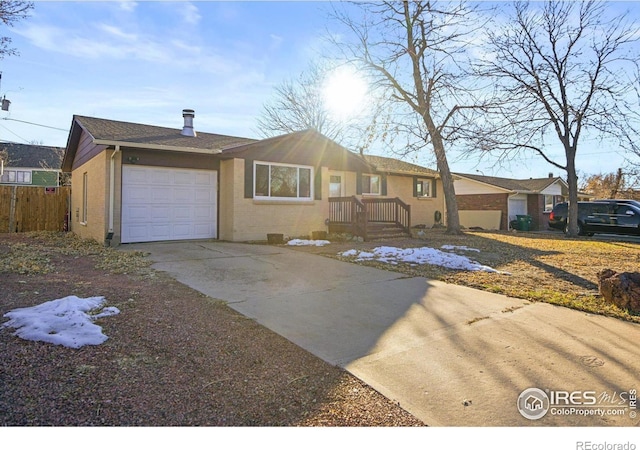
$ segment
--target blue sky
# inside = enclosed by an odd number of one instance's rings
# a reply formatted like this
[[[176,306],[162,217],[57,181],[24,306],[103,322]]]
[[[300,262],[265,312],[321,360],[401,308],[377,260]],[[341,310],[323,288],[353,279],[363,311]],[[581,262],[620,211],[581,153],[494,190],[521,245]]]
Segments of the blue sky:
[[[0,117],[14,120],[0,120],[0,141],[25,142],[38,141],[46,145],[65,146],[72,117],[76,114],[180,128],[182,124],[181,110],[188,107],[196,111],[195,130],[248,137],[257,137],[256,120],[264,103],[273,97],[273,88],[284,80],[297,77],[325,47],[324,38],[332,25],[325,14],[330,5],[326,2],[244,2],[210,2],[94,1],[72,2],[37,1],[31,17],[0,33],[11,37],[20,54],[0,60],[2,79],[0,93],[12,102],[9,113],[1,112]],[[501,168],[460,161],[452,153],[450,163],[453,171],[519,178],[544,177],[550,172],[561,175],[560,171],[538,158],[523,159]],[[587,144],[581,149],[579,171],[586,174],[615,171],[622,163],[623,158],[610,148]],[[431,157],[417,157],[411,161],[434,167]],[[64,130],[63,131],[17,122],[25,121]],[[634,8],[635,2],[625,2],[626,7]],[[374,153],[385,154],[381,148]]]

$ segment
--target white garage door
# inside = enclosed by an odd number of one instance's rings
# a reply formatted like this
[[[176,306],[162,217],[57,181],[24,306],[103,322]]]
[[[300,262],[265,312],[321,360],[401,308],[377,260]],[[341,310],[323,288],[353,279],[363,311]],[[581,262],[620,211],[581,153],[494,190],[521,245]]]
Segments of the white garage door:
[[[217,238],[217,171],[207,170],[181,169],[124,165],[122,176],[122,243],[144,242],[170,240]]]

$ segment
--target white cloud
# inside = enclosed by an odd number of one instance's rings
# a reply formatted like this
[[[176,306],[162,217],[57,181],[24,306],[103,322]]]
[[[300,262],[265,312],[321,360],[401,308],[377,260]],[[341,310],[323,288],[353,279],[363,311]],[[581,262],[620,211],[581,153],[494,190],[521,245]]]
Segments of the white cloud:
[[[183,3],[179,3],[180,13],[184,21],[189,24],[195,25],[199,22],[202,17],[197,6],[190,2]]]
[[[128,0],[124,0],[119,2],[118,1],[120,9],[125,11],[130,12],[134,11],[138,4],[137,2]]]
[[[121,29],[117,27],[111,25],[105,24],[98,24],[97,27],[101,30],[115,37],[128,40],[133,41],[137,39],[137,35],[132,33],[126,33]]]

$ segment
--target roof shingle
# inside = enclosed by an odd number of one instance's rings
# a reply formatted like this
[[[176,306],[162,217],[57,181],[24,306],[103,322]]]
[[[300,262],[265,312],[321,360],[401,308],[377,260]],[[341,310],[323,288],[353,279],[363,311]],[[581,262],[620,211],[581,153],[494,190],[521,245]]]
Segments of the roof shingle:
[[[0,143],[0,151],[6,150],[8,158],[7,166],[11,167],[34,168],[41,168],[60,169],[62,161],[63,148],[30,144],[6,143]]]
[[[254,139],[207,133],[198,131],[195,137],[183,136],[180,129],[176,129],[164,127],[82,116],[75,115],[74,119],[96,140],[108,141],[124,143],[151,145],[170,147],[179,147],[209,150],[218,150],[231,145],[238,145],[252,143]]]
[[[422,174],[434,177],[438,176],[438,172],[434,170],[393,158],[371,155],[363,155],[365,160],[379,171],[384,172],[411,174]]]
[[[526,179],[513,179],[480,175],[472,174],[456,173],[455,175],[481,182],[512,191],[521,192],[540,192],[558,180],[562,181],[562,179],[558,177],[532,178]]]

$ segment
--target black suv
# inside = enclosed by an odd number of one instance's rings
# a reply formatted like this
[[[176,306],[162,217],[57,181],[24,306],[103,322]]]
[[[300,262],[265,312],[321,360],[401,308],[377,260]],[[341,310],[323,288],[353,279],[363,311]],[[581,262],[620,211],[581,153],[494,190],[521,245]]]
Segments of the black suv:
[[[640,208],[640,201],[636,200],[626,199],[602,199],[604,200],[597,199],[592,202],[603,203],[625,204],[629,204],[638,207],[636,208]]]
[[[634,201],[616,200],[605,200],[607,201],[585,202],[578,202],[578,231],[581,236],[585,234],[591,236],[595,233],[600,233],[634,235],[640,235],[640,206],[637,206]],[[568,203],[560,203],[555,205],[549,217],[549,227],[557,229],[567,231]]]

